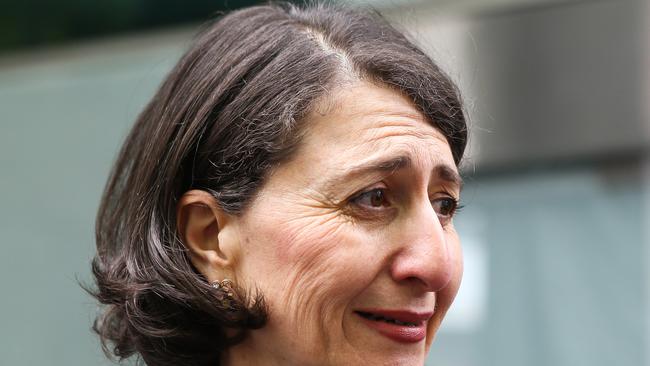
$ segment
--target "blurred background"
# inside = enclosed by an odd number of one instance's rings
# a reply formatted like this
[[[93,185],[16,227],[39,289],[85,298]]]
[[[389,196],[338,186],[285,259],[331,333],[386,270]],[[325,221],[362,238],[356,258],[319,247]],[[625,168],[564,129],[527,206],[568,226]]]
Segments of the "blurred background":
[[[650,365],[650,5],[641,0],[367,0],[411,35],[460,85],[471,121],[471,142],[463,173],[467,181],[463,196],[465,207],[456,221],[464,245],[466,268],[462,289],[429,355],[428,366],[573,366]],[[201,25],[220,11],[251,5],[257,1],[218,0],[22,1],[0,0],[0,290],[0,365],[108,365],[90,328],[97,307],[79,286],[78,281],[90,283],[89,263],[94,251],[93,220],[108,171],[128,128]]]

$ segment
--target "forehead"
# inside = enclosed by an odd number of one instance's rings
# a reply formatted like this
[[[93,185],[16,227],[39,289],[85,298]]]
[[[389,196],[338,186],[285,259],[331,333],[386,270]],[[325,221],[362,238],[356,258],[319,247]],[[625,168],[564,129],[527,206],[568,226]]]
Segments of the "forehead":
[[[324,102],[317,106],[307,118],[306,134],[299,149],[303,157],[314,159],[326,157],[330,161],[342,160],[341,165],[358,163],[349,159],[364,159],[372,156],[392,153],[411,157],[416,164],[422,159],[429,160],[428,163],[445,163],[456,169],[450,148],[444,135],[429,123],[408,98],[396,91],[369,83],[360,82],[339,88]]]

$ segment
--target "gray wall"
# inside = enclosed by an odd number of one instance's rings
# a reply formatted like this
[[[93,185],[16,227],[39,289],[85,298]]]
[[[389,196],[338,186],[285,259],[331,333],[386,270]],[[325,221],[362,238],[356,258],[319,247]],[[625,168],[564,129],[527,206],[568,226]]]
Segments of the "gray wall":
[[[119,145],[132,121],[148,99],[163,75],[175,61],[188,35],[184,32],[106,42],[58,50],[47,50],[3,59],[0,68],[0,226],[2,253],[0,257],[0,287],[3,293],[0,303],[0,365],[92,365],[107,364],[90,329],[95,309],[93,301],[78,285],[77,280],[90,283],[89,266],[94,250],[94,218],[101,192]]]
[[[431,365],[537,365],[570,366],[645,365],[649,364],[645,353],[648,285],[646,274],[647,254],[643,229],[648,221],[643,202],[644,184],[637,164],[607,165],[486,177],[470,181],[464,192],[466,208],[459,214],[457,225],[462,239],[479,228],[479,235],[488,253],[488,293],[482,325],[469,332],[443,328],[429,359]]]

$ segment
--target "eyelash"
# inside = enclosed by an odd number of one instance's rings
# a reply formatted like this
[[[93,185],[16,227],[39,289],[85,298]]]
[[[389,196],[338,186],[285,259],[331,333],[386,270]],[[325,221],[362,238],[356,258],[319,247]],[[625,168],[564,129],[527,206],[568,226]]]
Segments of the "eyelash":
[[[387,202],[386,192],[387,188],[373,188],[355,195],[350,199],[350,203],[367,212],[375,214],[379,211],[383,210],[382,206],[386,207],[390,205],[390,202]],[[445,224],[455,216],[464,206],[460,205],[458,200],[450,195],[444,197],[438,198],[431,201],[432,205],[446,201],[450,203],[451,205],[447,214],[441,215],[436,209],[436,213],[441,220],[441,224]],[[375,199],[379,199],[383,196],[383,200],[379,206],[376,206],[371,203],[368,205],[364,205],[359,202],[366,197],[371,200]],[[377,195],[381,193],[381,196]]]

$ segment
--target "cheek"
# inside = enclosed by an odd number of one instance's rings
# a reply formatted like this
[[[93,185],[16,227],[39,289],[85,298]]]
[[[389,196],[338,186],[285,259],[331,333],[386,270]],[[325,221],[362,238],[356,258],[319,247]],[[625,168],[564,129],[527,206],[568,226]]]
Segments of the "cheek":
[[[272,293],[266,294],[271,307],[276,309],[278,314],[290,317],[294,327],[306,327],[317,326],[321,329],[326,329],[329,324],[340,324],[344,312],[351,299],[363,289],[372,279],[369,271],[360,271],[365,260],[363,246],[365,242],[346,222],[334,213],[311,216],[291,220],[283,225],[275,225],[266,230],[266,235],[273,249],[269,253],[274,266],[276,282]]]
[[[451,273],[450,281],[448,285],[437,293],[437,306],[444,310],[448,309],[451,305],[459,289],[462,278],[463,270],[463,261],[462,250],[459,238],[455,230],[453,229],[448,233],[446,237],[451,267],[450,269]]]
[[[451,259],[454,264],[451,281],[448,287],[449,294],[451,297],[450,302],[452,301],[458,291],[462,279],[463,271],[463,260],[462,247],[458,235],[454,230],[453,235],[450,239],[450,253]]]

